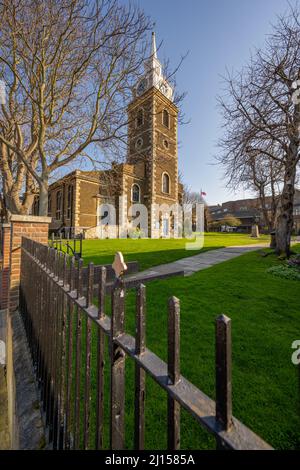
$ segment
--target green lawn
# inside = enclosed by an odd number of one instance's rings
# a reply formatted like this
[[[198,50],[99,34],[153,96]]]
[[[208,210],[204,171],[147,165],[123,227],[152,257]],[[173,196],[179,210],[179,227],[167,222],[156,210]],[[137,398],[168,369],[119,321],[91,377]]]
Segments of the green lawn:
[[[121,251],[125,256],[127,261],[139,261],[140,265],[140,269],[146,269],[156,265],[170,262],[199,253],[199,250],[186,250],[185,245],[190,240],[182,239],[107,239],[103,240],[83,240],[83,257],[86,264],[92,261],[96,264],[108,264],[112,262],[116,251]],[[254,244],[268,242],[269,236],[263,236],[259,239],[254,239],[246,234],[208,233],[205,234],[203,251],[234,245],[241,245]]]
[[[300,449],[300,417],[299,370],[291,362],[291,344],[296,339],[300,339],[300,321],[299,282],[277,278],[265,272],[270,267],[280,262],[272,255],[265,258],[254,252],[215,266],[185,278],[175,278],[149,283],[147,287],[147,346],[165,361],[167,356],[167,300],[173,294],[181,300],[181,369],[184,376],[212,398],[215,392],[214,345],[214,321],[219,314],[224,313],[232,319],[233,355],[233,414],[277,449]],[[146,449],[163,449],[166,445],[166,394],[148,377],[146,396]],[[181,449],[205,449],[214,448],[214,441],[186,412],[182,410]],[[126,362],[126,447],[133,448],[134,398],[134,371],[131,359]],[[134,335],[135,323],[135,297],[132,291],[127,293],[126,306],[126,330]],[[105,397],[106,401],[106,446],[108,445],[109,387],[109,362],[107,357]],[[95,373],[96,340],[94,335],[92,354],[92,369]],[[93,394],[92,409],[95,409],[95,394]],[[300,245],[293,249],[300,252]],[[162,260],[167,254],[161,252]],[[95,385],[94,374],[91,382]],[[95,428],[92,421],[91,432]]]

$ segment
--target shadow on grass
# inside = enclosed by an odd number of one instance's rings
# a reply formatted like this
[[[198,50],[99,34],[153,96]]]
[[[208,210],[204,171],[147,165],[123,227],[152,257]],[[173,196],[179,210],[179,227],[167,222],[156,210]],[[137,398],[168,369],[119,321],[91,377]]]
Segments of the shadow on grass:
[[[186,250],[182,248],[171,250],[161,250],[145,252],[131,252],[127,253],[126,250],[120,249],[124,255],[125,261],[139,261],[139,270],[144,270],[159,265],[169,263],[185,258],[209,251],[226,247],[221,245],[219,246],[209,246],[199,250]],[[114,257],[114,253],[110,253],[106,255],[88,254],[83,253],[84,264],[87,265],[90,261],[97,265],[102,264],[112,264]]]

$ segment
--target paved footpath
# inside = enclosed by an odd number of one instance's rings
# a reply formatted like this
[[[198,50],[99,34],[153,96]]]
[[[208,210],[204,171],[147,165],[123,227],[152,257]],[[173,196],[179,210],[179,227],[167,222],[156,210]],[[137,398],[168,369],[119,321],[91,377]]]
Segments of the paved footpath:
[[[126,276],[126,281],[145,280],[145,281],[150,280],[153,278],[165,276],[174,275],[181,272],[184,276],[189,276],[197,272],[228,260],[232,259],[249,252],[258,250],[262,248],[266,248],[269,244],[264,243],[260,244],[239,246],[232,246],[208,251],[189,257],[183,258],[171,263],[160,265],[154,267],[138,273]]]

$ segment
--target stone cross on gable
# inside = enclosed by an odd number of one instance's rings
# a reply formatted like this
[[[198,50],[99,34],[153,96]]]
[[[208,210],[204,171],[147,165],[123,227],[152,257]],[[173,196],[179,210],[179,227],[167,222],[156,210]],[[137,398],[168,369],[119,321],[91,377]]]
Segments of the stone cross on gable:
[[[115,272],[116,277],[119,278],[127,270],[127,266],[124,260],[123,254],[120,252],[116,252],[113,264],[112,263],[112,267]]]

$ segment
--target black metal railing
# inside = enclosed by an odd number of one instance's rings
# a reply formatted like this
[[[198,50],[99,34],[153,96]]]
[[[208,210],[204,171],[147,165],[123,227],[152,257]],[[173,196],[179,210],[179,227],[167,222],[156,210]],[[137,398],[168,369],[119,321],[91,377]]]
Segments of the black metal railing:
[[[52,232],[52,236],[49,242],[49,245],[53,248],[59,251],[65,252],[67,254],[71,256],[74,256],[76,260],[82,258],[82,246],[83,236],[84,235],[80,234],[76,237],[71,238],[67,237],[66,238],[62,238],[62,236],[56,237],[55,236]]]
[[[49,431],[49,439],[55,449],[104,448],[104,433],[109,433],[109,449],[125,449],[125,363],[128,358],[134,361],[135,371],[135,403],[134,444],[136,449],[143,449],[145,444],[145,399],[146,375],[150,376],[166,392],[168,404],[167,429],[169,449],[180,449],[180,411],[182,407],[216,438],[218,448],[243,449],[272,449],[261,438],[232,416],[231,387],[231,320],[223,315],[216,319],[216,403],[182,376],[180,372],[180,301],[174,297],[170,298],[168,305],[168,362],[164,361],[146,347],[145,332],[146,287],[141,284],[136,290],[136,336],[131,336],[125,332],[125,288],[122,279],[116,279],[111,296],[111,316],[106,315],[105,300],[106,268],[101,268],[98,279],[94,279],[94,266],[90,262],[85,286],[82,275],[82,261],[61,252],[28,239],[22,239],[21,286],[21,297],[20,306],[40,388],[44,412]],[[110,400],[109,425],[105,430],[104,409],[104,355],[109,354]],[[92,340],[95,333],[97,346],[95,369],[91,371]],[[96,389],[96,405],[91,403],[91,372],[93,372],[93,385]],[[98,306],[93,303],[93,289],[96,282],[98,286]],[[96,413],[95,425],[91,436],[91,411]],[[105,336],[109,342],[108,353],[105,346]]]

